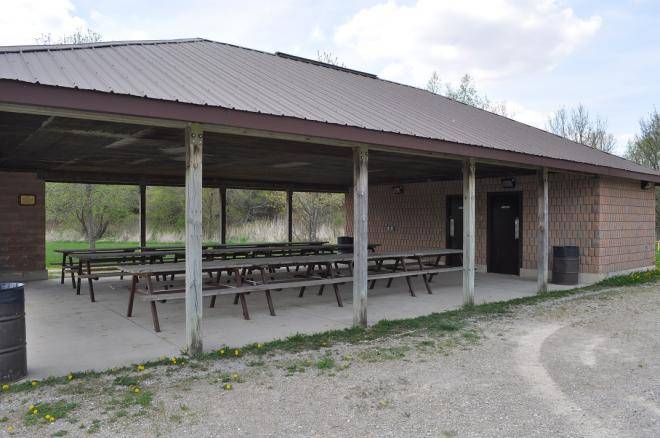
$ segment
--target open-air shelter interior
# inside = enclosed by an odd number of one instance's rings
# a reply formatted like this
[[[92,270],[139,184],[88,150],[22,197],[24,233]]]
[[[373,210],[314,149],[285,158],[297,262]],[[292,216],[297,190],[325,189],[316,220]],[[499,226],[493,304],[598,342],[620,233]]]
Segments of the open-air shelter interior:
[[[99,367],[95,359],[107,350],[128,361],[171,353],[184,345],[193,356],[206,348],[265,340],[300,332],[363,325],[385,318],[409,317],[489,300],[498,300],[546,291],[549,286],[550,180],[574,174],[591,181],[601,176],[634,181],[635,188],[660,181],[658,173],[580,146],[571,153],[566,141],[528,126],[417,90],[379,80],[367,74],[285,56],[250,52],[200,39],[180,42],[101,45],[89,49],[89,59],[75,48],[53,48],[60,67],[78,64],[78,80],[69,72],[59,79],[47,60],[37,68],[33,57],[44,56],[40,50],[10,48],[0,54],[0,172],[35,175],[39,181],[186,186],[185,300],[160,304],[163,332],[151,333],[146,303],[137,302],[133,318],[123,315],[130,279],[99,280],[94,304],[53,279],[27,285],[28,307],[35,317],[27,323],[36,358],[49,354],[50,336],[69,337],[67,355],[84,341],[86,350],[94,351],[85,367]],[[228,295],[220,298],[218,307],[209,309],[209,297],[203,297],[201,206],[201,187],[346,192],[349,229],[353,239],[350,278],[339,286],[346,307],[334,306],[331,292],[318,297],[312,290],[300,300],[295,290],[273,293],[279,316],[269,316],[260,293],[247,296],[253,312],[251,321],[244,320]],[[416,298],[408,296],[404,281],[397,280],[390,289],[382,282],[370,291],[369,243],[375,234],[369,229],[370,217],[396,207],[370,201],[371,187],[395,188],[428,183],[460,185],[462,263],[459,270],[438,274],[431,283],[432,294],[422,293],[421,277],[412,280],[419,290]],[[525,218],[525,232],[533,233],[534,279],[477,272],[476,238],[484,222],[475,214],[479,181],[509,181],[518,179],[533,182],[535,210]],[[145,67],[141,77],[100,73],[98,54],[134,56],[127,51],[180,50],[190,43],[190,51],[206,51],[217,62],[239,63],[215,69],[190,54],[172,52],[160,61],[178,74],[165,78]],[[190,98],[201,95],[216,96],[225,87],[236,100],[236,107]],[[252,75],[282,86],[244,91]],[[85,82],[86,74],[97,79],[106,74],[107,88]],[[163,86],[167,95],[150,96],[158,79],[167,79]],[[145,92],[120,92],[122,80]],[[320,80],[323,85],[314,99],[308,86]],[[268,111],[270,102],[281,102],[286,111]],[[291,78],[276,77],[277,70],[291,68]],[[414,243],[422,249],[436,244],[421,238]],[[243,67],[246,79],[227,73]],[[356,119],[351,124],[329,119],[333,111],[341,120]],[[434,128],[445,129],[445,137],[432,133]],[[20,70],[32,68],[32,81]],[[360,91],[352,96],[347,82]],[[243,61],[231,61],[237,50]],[[241,99],[252,100],[242,108]],[[153,73],[152,84],[144,78]],[[254,109],[261,102],[264,111]]]

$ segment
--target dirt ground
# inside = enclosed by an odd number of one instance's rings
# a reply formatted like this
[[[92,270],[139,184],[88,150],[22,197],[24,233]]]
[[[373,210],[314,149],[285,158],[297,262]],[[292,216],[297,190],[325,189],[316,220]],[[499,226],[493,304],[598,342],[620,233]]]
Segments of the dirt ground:
[[[356,345],[333,345],[311,352],[270,356],[247,355],[239,359],[214,361],[183,366],[172,365],[78,381],[0,396],[0,436],[223,436],[452,437],[517,436],[590,437],[660,437],[660,284],[653,284],[614,289],[522,307],[507,316],[490,317],[449,334],[433,336],[402,336]],[[58,413],[52,422],[39,418],[48,410]],[[38,415],[28,411],[31,404],[44,409]]]

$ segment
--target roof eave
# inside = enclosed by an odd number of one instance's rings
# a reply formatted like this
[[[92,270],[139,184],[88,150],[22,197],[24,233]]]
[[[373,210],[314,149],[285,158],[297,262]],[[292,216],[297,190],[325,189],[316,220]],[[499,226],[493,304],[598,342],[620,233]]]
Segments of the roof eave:
[[[215,107],[125,95],[29,83],[14,80],[0,79],[0,111],[9,106],[39,109],[53,115],[61,115],[69,117],[106,119],[110,117],[131,119],[135,122],[157,126],[177,127],[192,122],[265,133],[265,135],[280,135],[299,136],[302,140],[313,138],[334,141],[397,149],[404,151],[443,155],[457,159],[465,157],[516,164],[525,167],[545,167],[557,170],[595,174],[660,183],[660,173],[647,173],[547,157],[473,145],[419,137],[403,134],[309,120]]]

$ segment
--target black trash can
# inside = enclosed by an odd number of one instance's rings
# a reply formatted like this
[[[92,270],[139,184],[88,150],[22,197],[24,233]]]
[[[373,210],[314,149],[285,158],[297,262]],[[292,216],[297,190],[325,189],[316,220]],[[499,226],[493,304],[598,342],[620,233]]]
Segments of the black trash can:
[[[579,267],[579,248],[576,246],[553,246],[553,258],[552,283],[563,285],[578,285]]]
[[[351,236],[341,236],[337,237],[337,244],[340,245],[353,245],[354,241],[353,237]],[[342,248],[338,249],[338,252],[342,254],[346,254],[351,253],[353,252],[352,247],[348,248]]]
[[[27,376],[26,339],[24,304],[24,285],[20,283],[0,283],[0,383],[12,382]]]

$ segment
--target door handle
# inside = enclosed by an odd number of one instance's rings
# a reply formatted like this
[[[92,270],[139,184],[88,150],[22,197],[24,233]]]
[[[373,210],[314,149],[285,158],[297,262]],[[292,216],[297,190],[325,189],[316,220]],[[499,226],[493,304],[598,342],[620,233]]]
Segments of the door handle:
[[[454,218],[450,218],[450,229],[449,231],[450,237],[454,237]]]
[[[518,240],[520,235],[520,226],[519,219],[520,218],[516,217],[514,223],[514,230],[515,240]]]

